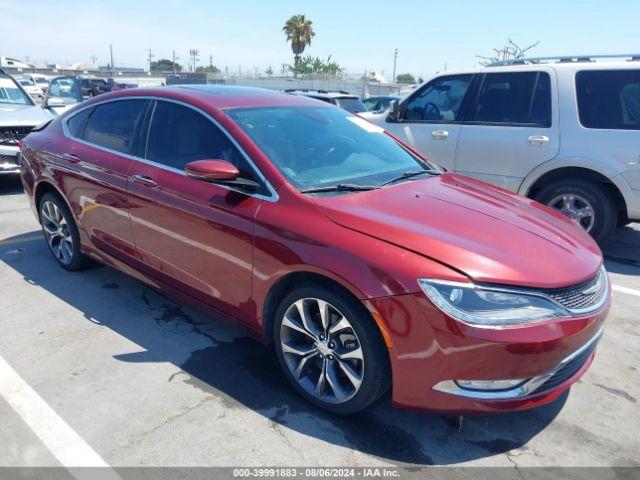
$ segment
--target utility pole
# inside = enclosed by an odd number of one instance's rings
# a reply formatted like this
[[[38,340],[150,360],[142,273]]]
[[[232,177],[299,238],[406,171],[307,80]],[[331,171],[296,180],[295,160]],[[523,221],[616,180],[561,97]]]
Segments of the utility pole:
[[[149,72],[151,72],[151,65],[154,57],[153,52],[154,51],[150,48],[148,48],[145,50],[149,53],[148,54]]]
[[[172,50],[172,67],[174,76],[177,74],[176,69],[177,60],[179,60],[179,57],[176,56],[175,51],[176,50]]]
[[[95,54],[92,54],[90,58],[91,58],[91,64],[94,65],[96,64],[97,58]]]
[[[396,47],[394,54],[393,72],[392,83],[395,83],[396,81],[396,69],[398,54],[398,50]]]
[[[111,66],[112,76],[115,77],[115,70],[113,53],[113,49],[111,43],[110,46],[110,60]]]
[[[195,72],[196,70],[196,62],[199,61],[198,54],[199,56],[199,50],[197,49],[190,49],[189,52],[190,58],[191,56],[193,66],[193,70],[191,71]]]
[[[213,57],[210,53],[209,60],[209,66],[212,71],[213,69]]]

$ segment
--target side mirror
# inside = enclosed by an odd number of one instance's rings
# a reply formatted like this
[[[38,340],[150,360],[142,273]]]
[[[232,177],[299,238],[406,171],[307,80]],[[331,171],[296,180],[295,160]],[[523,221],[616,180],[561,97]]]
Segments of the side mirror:
[[[400,121],[400,114],[399,101],[395,99],[390,101],[389,108],[389,112],[386,120],[391,123],[395,123]]]
[[[207,181],[234,181],[239,177],[240,173],[238,169],[228,161],[222,160],[200,160],[186,164],[185,169],[187,176],[200,180]]]
[[[252,180],[240,178],[240,171],[232,164],[226,160],[216,159],[214,160],[201,160],[188,163],[185,167],[185,172],[189,177],[203,181],[224,185],[242,190],[255,191],[260,187],[260,184]]]
[[[48,99],[47,97],[45,104],[45,108],[50,108],[65,107],[66,105],[65,100],[59,97],[49,97]]]

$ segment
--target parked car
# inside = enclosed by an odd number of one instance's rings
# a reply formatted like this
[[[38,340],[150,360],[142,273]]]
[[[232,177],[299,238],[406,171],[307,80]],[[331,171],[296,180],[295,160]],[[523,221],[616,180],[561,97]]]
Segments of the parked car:
[[[640,218],[640,65],[640,55],[633,61],[601,61],[595,58],[531,59],[514,63],[504,62],[478,70],[442,73],[425,83],[390,112],[364,115],[368,120],[388,130],[447,168],[471,177],[486,181],[537,200],[558,210],[591,234],[600,243],[605,242],[617,226]]]
[[[18,154],[20,141],[35,127],[50,119],[51,115],[38,106],[24,88],[12,77],[0,69],[0,175],[19,173],[19,163]]]
[[[86,89],[82,89],[83,79],[77,76],[64,76],[52,79],[50,87],[45,96],[42,103],[43,107],[47,109],[55,116],[59,115],[85,100],[90,98],[89,93]]]
[[[350,112],[354,113],[367,111],[368,110],[357,95],[352,95],[345,91],[313,90],[301,89],[288,89],[286,93],[305,96],[333,104]]]
[[[122,270],[194,305],[233,317],[265,341],[272,341],[284,374],[299,394],[318,407],[339,414],[364,409],[391,387],[394,401],[403,406],[454,412],[485,412],[529,408],[552,401],[581,377],[592,361],[609,306],[610,287],[599,248],[591,238],[554,210],[499,188],[443,170],[374,125],[342,109],[301,96],[241,87],[188,86],[116,91],[79,104],[27,137],[22,147],[22,181],[52,254],[63,268],[77,271],[93,259]]]
[[[115,79],[109,77],[106,81],[109,87],[109,91],[114,91],[132,88],[136,88],[139,86],[135,83],[132,83],[120,82]]]
[[[380,112],[388,109],[390,104],[393,100],[399,101],[403,97],[397,96],[388,95],[384,96],[375,96],[369,97],[362,99],[362,102],[365,106],[368,111]]]
[[[40,74],[31,74],[27,73],[22,75],[22,79],[28,80],[42,89],[42,91],[46,93],[47,89],[49,88],[50,80],[47,76]]]
[[[111,86],[109,84],[106,79],[100,78],[80,78],[80,85],[83,97],[91,97],[103,94],[108,92],[111,90]]]
[[[32,98],[38,102],[41,102],[43,97],[44,97],[44,93],[42,89],[36,84],[30,80],[24,79],[18,81],[24,89]]]

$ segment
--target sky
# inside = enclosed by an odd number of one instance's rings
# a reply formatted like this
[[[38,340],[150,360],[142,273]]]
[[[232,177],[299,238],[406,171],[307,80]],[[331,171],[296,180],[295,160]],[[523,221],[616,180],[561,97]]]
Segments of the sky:
[[[522,46],[541,41],[531,54],[537,56],[565,54],[640,53],[640,0],[585,1],[547,0],[525,1],[404,0],[370,1],[216,0],[124,0],[90,1],[0,0],[0,55],[56,63],[90,63],[93,54],[101,66],[109,63],[109,44],[113,45],[116,66],[148,67],[146,48],[152,48],[155,58],[171,58],[173,49],[185,64],[190,47],[200,49],[200,64],[208,65],[210,55],[216,67],[232,71],[264,71],[270,64],[277,73],[282,63],[292,63],[292,54],[280,29],[290,15],[303,14],[312,20],[316,35],[305,54],[324,57],[330,55],[351,74],[359,74],[369,69],[391,77],[394,49],[398,48],[397,73],[409,73],[424,77],[437,71],[472,67],[478,64],[477,55],[489,55],[494,47],[502,47],[509,37]]]

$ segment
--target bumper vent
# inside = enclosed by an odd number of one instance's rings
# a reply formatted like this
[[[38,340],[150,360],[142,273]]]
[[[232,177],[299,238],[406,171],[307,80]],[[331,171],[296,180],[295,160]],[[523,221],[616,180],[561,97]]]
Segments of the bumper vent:
[[[555,388],[571,378],[582,368],[594,351],[598,342],[594,341],[585,349],[565,364],[559,369],[548,379],[544,383],[534,390],[531,394],[541,393]]]

